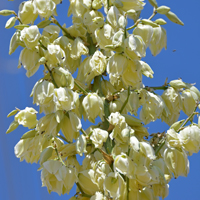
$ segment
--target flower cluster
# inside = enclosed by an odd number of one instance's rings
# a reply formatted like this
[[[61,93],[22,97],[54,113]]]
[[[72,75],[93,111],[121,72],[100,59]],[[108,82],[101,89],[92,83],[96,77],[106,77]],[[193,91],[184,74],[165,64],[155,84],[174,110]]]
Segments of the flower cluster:
[[[56,18],[57,14],[56,9],[62,0],[32,0],[21,2],[18,14],[10,10],[0,10],[0,15],[8,16],[14,14],[6,23],[6,29],[14,26],[16,30],[10,41],[9,55],[13,53],[19,46],[23,47],[19,57],[19,67],[23,66],[26,71],[26,76],[31,77],[43,66],[43,77],[35,83],[31,93],[33,104],[39,105],[39,112],[45,115],[37,120],[37,110],[27,107],[23,110],[15,108],[7,117],[14,116],[14,120],[6,132],[9,133],[21,125],[30,129],[21,138],[15,147],[15,153],[17,157],[29,163],[40,162],[42,186],[46,186],[49,192],[55,192],[61,194],[69,193],[75,183],[77,187],[77,193],[70,200],[133,200],[151,200],[168,197],[169,189],[169,182],[174,177],[187,176],[189,169],[188,155],[192,155],[200,150],[200,123],[196,124],[192,121],[197,109],[200,98],[200,91],[192,84],[186,83],[179,79],[170,82],[158,87],[146,87],[142,81],[143,76],[153,78],[154,71],[147,63],[141,60],[146,56],[146,49],[149,48],[154,57],[158,54],[167,46],[166,30],[162,27],[168,22],[161,18],[153,20],[157,13],[164,15],[173,22],[183,26],[183,22],[166,6],[158,6],[156,0],[148,0],[154,8],[153,14],[147,19],[140,18],[140,14],[145,5],[144,0],[70,0],[68,11],[68,16],[72,15],[73,26],[61,25]],[[149,134],[146,125],[157,120],[160,119],[170,126],[166,133]],[[93,123],[86,131],[82,129],[82,118]],[[181,109],[189,117],[185,120],[178,121]],[[85,156],[81,165],[77,159],[76,154]],[[134,25],[127,28],[128,18],[134,20]],[[38,24],[34,24],[39,15],[42,21]],[[156,89],[163,90],[162,96],[156,93]],[[102,14],[102,7],[106,15]],[[100,123],[96,123],[99,116]],[[186,124],[191,121],[191,125]],[[19,24],[15,25],[18,20]]]

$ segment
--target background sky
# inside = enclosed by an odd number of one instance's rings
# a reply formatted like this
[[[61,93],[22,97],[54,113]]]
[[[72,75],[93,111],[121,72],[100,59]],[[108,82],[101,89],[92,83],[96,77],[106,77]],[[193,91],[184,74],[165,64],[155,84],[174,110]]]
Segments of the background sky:
[[[21,162],[14,156],[14,147],[21,137],[27,130],[21,126],[13,132],[7,135],[5,133],[9,125],[13,121],[13,117],[6,118],[7,114],[16,107],[23,109],[26,107],[33,107],[38,110],[38,107],[32,105],[32,100],[29,96],[35,83],[42,75],[41,69],[32,77],[28,79],[25,75],[25,69],[17,69],[19,55],[21,50],[20,48],[13,54],[9,57],[8,52],[10,39],[15,30],[14,28],[7,30],[4,28],[5,24],[9,17],[0,16],[0,92],[1,96],[0,101],[0,158],[1,162],[0,167],[0,199],[5,200],[45,200],[43,199],[53,200],[57,199],[66,200],[75,194],[75,190],[72,191],[69,196],[65,195],[59,197],[56,193],[48,194],[46,187],[41,187],[40,171],[37,171],[39,165],[35,164],[27,164],[25,161]],[[164,5],[171,7],[171,11],[175,12],[185,24],[184,26],[174,24],[164,17],[168,23],[165,27],[167,31],[167,51],[163,50],[158,56],[153,57],[148,49],[147,56],[143,60],[147,62],[154,71],[154,79],[149,80],[145,77],[143,81],[145,85],[152,86],[160,86],[164,83],[166,76],[170,80],[181,78],[186,82],[191,83],[196,83],[196,87],[200,89],[200,58],[199,54],[200,40],[200,14],[199,16],[200,1],[166,0],[157,0],[159,6]],[[177,180],[173,179],[170,183],[169,195],[165,200],[173,200],[177,199],[186,200],[199,200],[200,181],[200,154],[195,154],[189,158],[190,162],[190,171],[188,177],[179,177]],[[71,18],[66,17],[69,4],[68,0],[63,0],[63,4],[58,6],[58,20],[61,24],[66,23],[68,27],[71,23]],[[158,120],[158,122],[147,125],[150,133],[166,131],[169,127],[165,124]],[[19,0],[12,2],[4,0],[0,4],[0,10],[5,9],[13,9],[17,12],[19,4],[23,1]],[[148,17],[152,14],[152,8],[146,0],[147,3],[141,16]],[[82,127],[85,129],[89,126],[85,122]],[[187,118],[182,112],[180,119]]]

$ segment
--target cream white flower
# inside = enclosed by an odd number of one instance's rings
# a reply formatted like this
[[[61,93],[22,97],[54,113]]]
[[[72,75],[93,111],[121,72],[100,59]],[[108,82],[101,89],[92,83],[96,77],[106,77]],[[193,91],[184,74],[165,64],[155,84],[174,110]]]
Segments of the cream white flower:
[[[101,119],[103,119],[104,109],[104,104],[102,99],[95,93],[90,93],[85,97],[84,98],[82,104],[87,116],[88,120],[92,122],[93,123],[94,123],[97,116],[100,116]]]
[[[31,129],[35,127],[37,123],[37,119],[36,115],[37,111],[35,109],[28,107],[25,108],[25,109],[18,112],[15,116],[15,121],[17,121],[17,122],[25,127],[29,127],[27,128]]]
[[[79,155],[82,156],[83,153],[87,153],[86,147],[87,143],[86,138],[83,134],[79,136],[76,141],[76,150]]]
[[[108,132],[99,128],[96,128],[92,130],[92,136],[91,134],[90,138],[92,141],[92,142],[95,146],[95,148],[102,148],[103,144],[104,141],[105,143],[108,137]]]
[[[46,26],[43,30],[42,35],[43,35],[49,38],[49,40],[51,43],[56,39],[58,38],[60,32],[60,28],[58,26],[52,25],[48,25],[50,26]]]
[[[27,77],[31,77],[32,76],[36,73],[40,66],[40,62],[39,61],[40,57],[39,53],[35,50],[30,49],[26,48],[25,48],[21,51],[20,55],[19,60],[27,71],[26,74]]]
[[[23,24],[27,24],[31,23],[31,24],[35,21],[38,16],[38,14],[35,4],[31,1],[24,1],[26,2],[22,2],[19,7],[18,15]]]
[[[46,19],[47,19],[52,15],[54,10],[56,7],[56,5],[53,0],[34,0],[34,3],[37,9],[37,11],[40,16],[45,18]]]
[[[66,88],[61,87],[59,88],[54,89],[54,93],[53,100],[56,106],[56,109],[59,110],[64,110],[68,111],[74,109],[75,107],[75,101],[74,103],[75,98],[75,94],[71,89],[64,87]]]
[[[28,49],[34,49],[38,44],[39,39],[41,35],[40,34],[38,27],[36,25],[32,25],[32,26],[24,28],[21,32],[21,37],[19,38],[23,41],[24,41],[25,44]]]

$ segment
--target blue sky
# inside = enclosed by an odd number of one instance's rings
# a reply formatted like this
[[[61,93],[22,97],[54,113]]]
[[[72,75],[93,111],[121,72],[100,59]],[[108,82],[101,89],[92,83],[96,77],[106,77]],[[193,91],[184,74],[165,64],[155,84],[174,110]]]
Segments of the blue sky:
[[[6,118],[7,114],[16,107],[23,109],[27,106],[32,107],[32,98],[29,97],[34,84],[42,75],[41,70],[32,77],[28,79],[25,75],[25,69],[17,69],[19,53],[21,49],[19,48],[15,53],[10,56],[8,54],[9,42],[11,37],[14,32],[14,28],[7,30],[4,28],[5,24],[9,17],[0,16],[0,92],[1,96],[0,101],[0,128],[1,132],[0,139],[0,158],[1,162],[0,169],[0,199],[9,200],[40,200],[49,199],[47,200],[63,199],[67,200],[70,196],[65,195],[60,197],[53,192],[50,196],[45,187],[41,188],[40,173],[38,170],[39,165],[33,164],[27,164],[25,161],[21,162],[14,156],[14,147],[21,137],[28,129],[20,127],[15,131],[7,135],[5,133],[13,118]],[[176,13],[185,24],[184,26],[177,25],[164,18],[168,22],[165,26],[167,33],[167,51],[163,50],[158,56],[153,57],[148,49],[147,56],[144,60],[151,66],[154,71],[154,79],[144,78],[144,84],[150,86],[159,86],[163,84],[166,77],[170,80],[181,78],[186,82],[191,83],[196,83],[196,87],[200,88],[200,66],[199,57],[200,53],[199,49],[200,45],[200,32],[199,11],[200,1],[164,0],[157,0],[159,5],[166,5],[170,7],[172,11]],[[195,154],[189,158],[190,162],[190,171],[188,177],[180,177],[176,180],[170,181],[170,192],[166,200],[172,200],[176,199],[187,200],[199,200],[200,161],[200,154]],[[67,0],[63,0],[63,4],[58,6],[58,19],[61,24],[66,23],[68,27],[71,23],[71,18],[67,18],[67,9],[69,4]],[[23,1],[17,0],[10,2],[5,0],[0,2],[0,10],[5,9],[14,9],[17,13],[18,5]],[[157,123],[152,123],[148,125],[150,133],[166,131],[168,128],[167,124],[159,122]],[[148,17],[152,14],[152,8],[146,0],[147,4],[141,16]],[[182,113],[180,119],[187,117]],[[84,128],[87,128],[88,124],[84,123]],[[70,195],[76,194],[74,190]],[[34,106],[37,110],[39,109]]]

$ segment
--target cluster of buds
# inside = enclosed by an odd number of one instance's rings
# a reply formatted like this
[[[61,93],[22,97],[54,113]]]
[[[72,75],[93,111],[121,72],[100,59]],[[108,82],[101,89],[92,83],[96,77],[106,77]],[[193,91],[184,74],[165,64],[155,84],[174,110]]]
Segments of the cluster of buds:
[[[15,153],[17,157],[29,163],[40,162],[42,186],[46,186],[48,191],[62,194],[69,193],[75,183],[77,187],[77,193],[69,200],[133,200],[146,200],[164,198],[169,194],[169,183],[172,177],[187,176],[189,169],[188,156],[200,151],[200,123],[188,125],[187,122],[192,121],[197,109],[200,98],[200,91],[192,84],[186,83],[181,80],[175,80],[158,87],[145,87],[142,81],[143,75],[152,79],[154,73],[151,67],[141,59],[146,56],[146,49],[149,48],[153,56],[159,54],[167,45],[166,31],[163,27],[167,22],[160,18],[153,21],[152,18],[158,13],[165,16],[173,22],[183,26],[183,22],[166,6],[158,6],[156,0],[148,0],[154,8],[152,16],[148,19],[140,18],[140,14],[145,5],[144,0],[95,0],[91,1],[71,0],[68,11],[68,16],[72,15],[73,26],[68,27],[60,24],[55,17],[57,14],[56,9],[62,0],[33,0],[21,2],[18,14],[10,10],[1,10],[0,14],[5,16],[14,15],[6,22],[6,28],[15,27],[16,31],[11,39],[9,53],[12,54],[19,46],[23,47],[19,57],[19,67],[24,66],[27,78],[33,76],[43,64],[44,68],[43,77],[36,82],[31,93],[33,104],[39,105],[39,112],[45,115],[38,120],[36,114],[39,113],[35,109],[27,107],[23,110],[15,109],[7,117],[15,115],[14,119],[6,133],[14,131],[20,124],[31,129],[23,135],[15,147]],[[169,130],[160,133],[149,135],[152,139],[148,140],[149,134],[146,125],[157,120],[160,119],[170,126]],[[94,123],[84,131],[82,127],[82,118]],[[185,120],[178,121],[181,109],[189,117]],[[127,18],[133,19],[134,25],[127,28]],[[83,162],[79,164],[76,155],[84,156]],[[39,24],[34,24],[39,15],[42,20]],[[155,93],[158,88],[164,90],[161,95]],[[100,11],[103,6],[105,15]],[[95,124],[99,119],[101,123]]]

